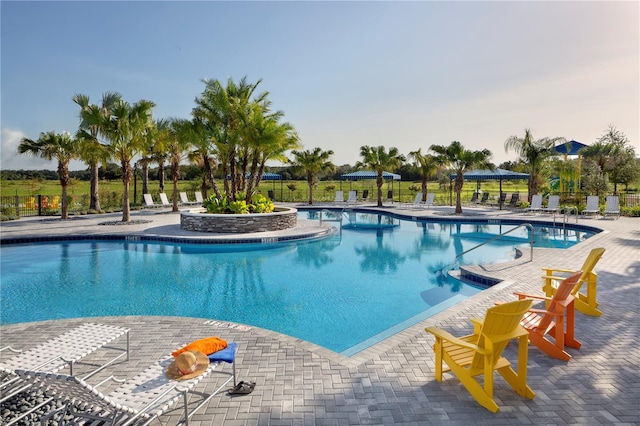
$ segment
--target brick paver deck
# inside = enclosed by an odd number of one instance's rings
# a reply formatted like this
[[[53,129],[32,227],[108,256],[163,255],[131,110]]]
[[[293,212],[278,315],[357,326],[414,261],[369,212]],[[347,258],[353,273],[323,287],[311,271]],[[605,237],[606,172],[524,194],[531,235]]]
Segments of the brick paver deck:
[[[115,373],[119,378],[134,375],[152,362],[188,341],[211,335],[238,342],[237,366],[238,380],[253,380],[258,383],[253,394],[233,397],[224,394],[217,396],[193,417],[192,425],[324,425],[401,424],[405,425],[532,424],[640,424],[640,218],[622,218],[618,220],[580,219],[579,223],[602,228],[603,232],[569,249],[535,249],[532,263],[526,257],[504,264],[477,268],[506,280],[349,358],[307,342],[267,330],[208,319],[172,317],[100,317],[89,320],[131,327],[132,358],[103,374]],[[501,411],[494,415],[476,404],[457,379],[448,373],[442,383],[434,381],[433,337],[424,331],[425,326],[436,325],[458,335],[472,331],[469,317],[483,317],[485,310],[499,300],[511,300],[513,290],[542,293],[541,266],[579,268],[592,248],[602,246],[608,249],[598,265],[598,298],[603,316],[592,317],[576,313],[576,337],[583,343],[580,350],[568,349],[574,358],[567,363],[548,357],[534,346],[529,347],[528,382],[536,393],[535,399],[527,400],[514,393],[500,377],[496,379],[495,396]],[[119,215],[102,215],[60,222],[25,219],[0,225],[1,239],[38,234],[74,233],[83,234],[107,232],[97,223],[118,219]],[[2,345],[27,348],[88,319],[75,319],[0,326]],[[151,222],[145,224],[110,227],[109,232],[169,235],[180,234],[177,215],[134,213],[133,219],[143,218]],[[491,217],[524,218],[528,221],[548,220],[548,216],[524,216],[496,209],[475,211]],[[412,211],[384,209],[412,216],[442,214],[442,209]],[[173,411],[154,424],[174,424],[180,412]],[[505,350],[508,358],[516,360],[515,344]],[[206,379],[206,390],[215,388],[215,375]]]

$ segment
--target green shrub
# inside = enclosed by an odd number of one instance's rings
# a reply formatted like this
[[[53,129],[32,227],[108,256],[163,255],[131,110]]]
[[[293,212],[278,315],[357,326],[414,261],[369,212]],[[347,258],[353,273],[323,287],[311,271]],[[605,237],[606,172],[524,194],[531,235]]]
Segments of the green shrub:
[[[632,217],[640,217],[640,206],[635,206],[631,207],[620,207],[621,215]]]

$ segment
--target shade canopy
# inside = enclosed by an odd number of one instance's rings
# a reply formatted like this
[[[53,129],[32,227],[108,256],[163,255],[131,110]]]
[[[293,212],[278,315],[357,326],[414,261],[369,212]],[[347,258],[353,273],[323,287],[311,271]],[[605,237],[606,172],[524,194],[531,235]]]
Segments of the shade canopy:
[[[579,150],[589,145],[587,145],[577,141],[572,140],[554,147],[557,153],[569,155],[578,155]]]
[[[282,176],[280,174],[268,172],[264,172],[262,175],[262,180],[282,180]]]
[[[377,179],[377,171],[371,171],[361,170],[363,171],[358,171],[346,174],[341,175],[341,180],[356,180]],[[384,171],[383,172],[383,179],[401,180],[401,175],[396,174]]]
[[[494,170],[486,169],[479,169],[470,171],[464,173],[464,179],[467,180],[525,180],[529,179],[529,174],[525,173],[521,173],[503,169],[498,168]],[[449,179],[454,179],[456,176],[456,174],[451,174]]]

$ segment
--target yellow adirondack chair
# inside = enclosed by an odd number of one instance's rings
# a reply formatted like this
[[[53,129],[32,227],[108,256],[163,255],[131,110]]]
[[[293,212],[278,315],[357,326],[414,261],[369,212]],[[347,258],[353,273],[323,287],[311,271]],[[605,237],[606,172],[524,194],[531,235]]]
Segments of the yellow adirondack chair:
[[[520,299],[535,299],[544,300],[549,303],[545,310],[535,309],[530,309],[523,317],[521,324],[529,333],[529,340],[541,350],[552,357],[567,361],[571,360],[571,355],[564,350],[565,346],[580,349],[581,343],[574,338],[574,319],[575,315],[574,304],[574,297],[570,294],[583,272],[579,271],[561,282],[552,298],[537,296],[519,292],[513,293]],[[548,334],[554,338],[553,342],[546,337]]]
[[[55,209],[59,209],[60,200],[60,196],[54,196],[50,204],[50,208]]]
[[[434,348],[436,358],[435,371],[435,379],[441,383],[443,372],[450,371],[457,377],[478,403],[490,411],[495,413],[500,409],[493,399],[493,386],[494,370],[498,371],[513,389],[520,395],[530,399],[534,399],[535,393],[526,383],[528,356],[528,332],[519,324],[524,314],[531,308],[533,301],[526,299],[505,303],[488,309],[484,320],[472,319],[474,326],[474,334],[458,338],[436,327],[428,327],[424,329],[436,337]],[[512,368],[509,361],[501,355],[510,339],[519,339],[517,373]],[[474,377],[480,375],[485,377],[483,387]],[[448,368],[443,369],[443,361]]]
[[[575,298],[575,309],[587,315],[596,316],[601,316],[602,312],[598,308],[598,304],[596,296],[597,284],[597,275],[593,270],[595,266],[605,251],[605,248],[596,248],[591,251],[580,270],[582,273],[574,288],[571,293]],[[577,272],[576,270],[542,267],[546,274],[542,277],[544,281],[543,290],[547,297],[552,297],[557,290],[558,282],[567,278],[567,274],[573,274]],[[580,292],[581,288],[586,281],[586,293]]]

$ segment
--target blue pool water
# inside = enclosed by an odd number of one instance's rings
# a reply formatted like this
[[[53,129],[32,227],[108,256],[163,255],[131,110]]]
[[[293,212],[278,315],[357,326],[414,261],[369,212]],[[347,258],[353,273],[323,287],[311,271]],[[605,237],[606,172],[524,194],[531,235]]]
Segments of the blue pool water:
[[[198,317],[236,322],[265,328],[300,338],[349,356],[483,289],[445,278],[438,272],[451,264],[456,255],[501,232],[511,229],[515,225],[499,225],[452,223],[420,223],[386,216],[359,214],[345,219],[342,234],[320,240],[279,245],[224,246],[162,244],[155,242],[87,241],[6,246],[1,248],[2,285],[0,323],[4,324],[64,318],[122,315],[154,315]],[[460,264],[477,264],[513,259],[516,247],[528,246],[527,229],[523,228],[506,237],[463,256]],[[568,247],[588,237],[586,232],[536,228],[536,246]],[[301,217],[309,218],[313,213],[300,212]]]

